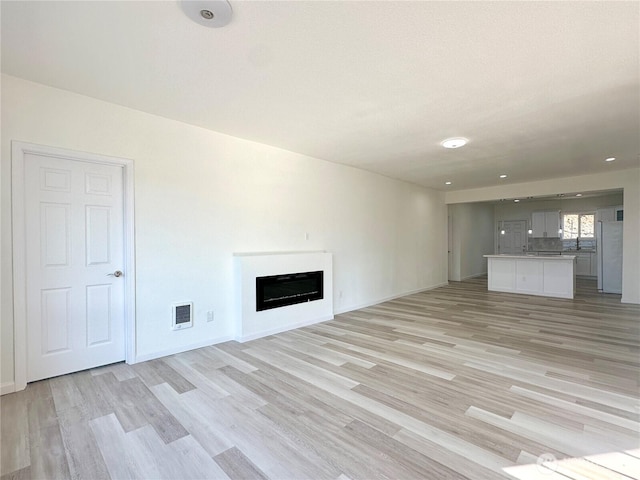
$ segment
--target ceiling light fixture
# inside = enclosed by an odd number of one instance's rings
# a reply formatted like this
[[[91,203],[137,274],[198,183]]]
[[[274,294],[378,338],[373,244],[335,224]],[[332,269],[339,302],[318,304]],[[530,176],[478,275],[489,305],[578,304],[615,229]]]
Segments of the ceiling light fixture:
[[[232,9],[227,0],[181,0],[180,4],[183,11],[190,19],[199,24],[204,26],[216,28],[222,27],[226,25],[231,21],[232,13]]]
[[[499,178],[503,179],[508,177],[507,176],[506,174],[502,174],[498,176],[500,177]]]
[[[606,162],[612,162],[616,160],[616,158],[614,157],[608,157],[610,158],[606,158],[605,161]]]
[[[520,202],[520,200],[518,199],[514,199],[515,204],[516,203]]]
[[[441,144],[444,147],[449,149],[453,149],[461,147],[467,144],[468,143],[468,139],[461,137],[452,137],[454,138],[449,138],[442,141]]]
[[[577,193],[576,196],[577,197],[582,197],[582,194],[581,193]]]
[[[447,181],[446,180],[445,185],[450,185],[453,183],[451,181]]]

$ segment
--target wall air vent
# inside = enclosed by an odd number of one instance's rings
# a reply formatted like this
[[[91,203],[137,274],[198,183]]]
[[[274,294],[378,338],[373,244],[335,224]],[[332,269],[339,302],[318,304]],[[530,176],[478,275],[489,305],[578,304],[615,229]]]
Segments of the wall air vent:
[[[172,304],[172,330],[178,330],[188,328],[193,326],[193,302],[177,302]]]

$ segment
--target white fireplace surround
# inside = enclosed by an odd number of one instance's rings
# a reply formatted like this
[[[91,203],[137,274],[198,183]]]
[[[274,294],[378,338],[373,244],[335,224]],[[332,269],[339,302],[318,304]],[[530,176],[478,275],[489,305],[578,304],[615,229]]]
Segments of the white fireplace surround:
[[[332,254],[322,251],[293,252],[274,252],[234,253],[235,303],[235,340],[242,342],[320,322],[333,319],[333,309]],[[317,300],[260,311],[256,311],[256,277],[315,271],[324,271],[323,278],[323,288],[324,298]]]

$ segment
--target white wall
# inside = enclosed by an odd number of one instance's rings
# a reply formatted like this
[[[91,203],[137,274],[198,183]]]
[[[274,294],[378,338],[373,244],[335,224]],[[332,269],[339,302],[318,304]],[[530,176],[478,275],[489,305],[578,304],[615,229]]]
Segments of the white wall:
[[[546,195],[552,195],[565,192],[580,192],[623,189],[624,220],[623,231],[623,277],[622,302],[640,304],[640,169],[636,167],[630,169],[605,172],[599,174],[560,178],[549,180],[449,192],[445,193],[445,203],[450,204],[490,201],[502,198],[521,198],[529,196]]]
[[[2,298],[0,383],[7,384],[13,380],[13,323],[11,265],[10,140],[14,140],[133,159],[135,163],[136,266],[137,272],[137,355],[147,357],[173,349],[187,348],[204,340],[215,342],[233,335],[233,251],[326,250],[334,254],[334,295],[336,312],[345,311],[393,297],[447,283],[445,195],[407,183],[214,132],[11,77],[2,76],[1,214]],[[195,313],[194,328],[175,332],[170,330],[170,303],[177,300],[193,300]],[[205,323],[206,310],[215,310],[215,322]]]
[[[494,247],[494,210],[493,205],[480,203],[474,204],[452,204],[448,208],[449,217],[452,224],[452,270],[449,274],[449,280],[458,281],[485,273],[487,273],[487,259],[482,256],[493,253]]]

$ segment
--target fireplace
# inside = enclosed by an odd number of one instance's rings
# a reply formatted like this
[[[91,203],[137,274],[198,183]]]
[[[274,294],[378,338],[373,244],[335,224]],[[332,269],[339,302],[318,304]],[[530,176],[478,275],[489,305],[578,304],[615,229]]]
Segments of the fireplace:
[[[311,272],[293,273],[287,274],[257,277],[256,280],[256,310],[261,311],[306,302],[323,299],[323,271],[315,271]]]
[[[301,252],[240,252],[234,254],[235,287],[235,336],[236,340],[243,342],[328,320],[333,319],[333,311],[332,254],[322,251],[305,251]]]

